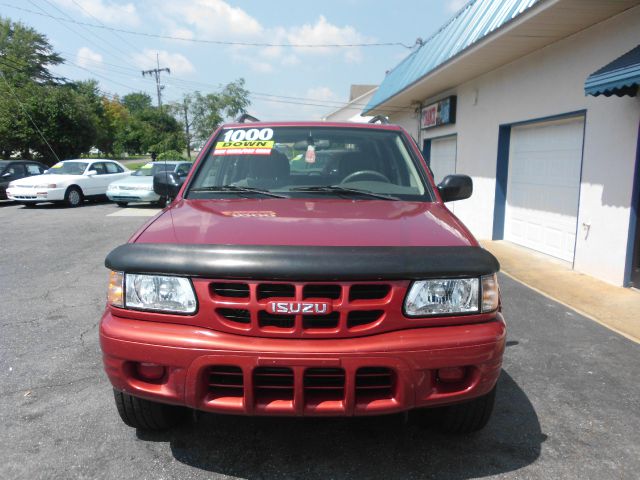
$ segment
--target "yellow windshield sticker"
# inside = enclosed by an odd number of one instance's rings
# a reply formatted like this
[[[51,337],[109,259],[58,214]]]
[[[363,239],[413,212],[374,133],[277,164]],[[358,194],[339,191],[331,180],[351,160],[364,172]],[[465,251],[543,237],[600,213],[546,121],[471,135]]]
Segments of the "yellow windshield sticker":
[[[246,155],[250,154],[261,155],[269,155],[274,147],[275,142],[271,140],[262,140],[248,141],[221,141],[216,143],[214,154],[217,155]]]
[[[51,167],[53,169],[61,168],[64,165],[60,162],[56,164]]]
[[[153,165],[152,163],[148,163],[139,168],[144,169],[150,169],[154,166]]]

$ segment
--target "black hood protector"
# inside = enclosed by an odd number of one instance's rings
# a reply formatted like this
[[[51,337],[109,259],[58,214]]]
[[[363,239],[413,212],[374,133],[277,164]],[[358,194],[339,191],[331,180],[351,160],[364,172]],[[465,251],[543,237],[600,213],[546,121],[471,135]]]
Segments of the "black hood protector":
[[[260,245],[209,245],[132,243],[119,246],[106,256],[105,266],[111,270],[133,273],[163,274],[193,277],[239,279],[317,281],[388,280],[415,280],[429,278],[478,276],[499,272],[499,261],[489,252],[479,247],[460,246],[398,247],[284,246]]]

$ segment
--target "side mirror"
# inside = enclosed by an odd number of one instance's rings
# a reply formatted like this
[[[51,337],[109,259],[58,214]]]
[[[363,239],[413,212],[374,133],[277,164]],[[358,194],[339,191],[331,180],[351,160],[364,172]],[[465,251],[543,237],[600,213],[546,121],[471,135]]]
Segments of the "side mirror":
[[[471,178],[466,175],[455,174],[446,176],[440,183],[438,186],[439,193],[443,201],[446,202],[461,200],[469,198],[472,194],[473,190],[473,183]]]
[[[14,175],[10,172],[7,172],[2,175],[2,178],[10,178]]]
[[[90,177],[97,175],[97,171],[95,170],[91,170],[87,172],[87,176],[91,176]]]
[[[154,175],[153,180],[153,189],[156,194],[162,197],[169,198],[175,198],[183,184],[186,177],[180,177],[176,172],[162,172]]]

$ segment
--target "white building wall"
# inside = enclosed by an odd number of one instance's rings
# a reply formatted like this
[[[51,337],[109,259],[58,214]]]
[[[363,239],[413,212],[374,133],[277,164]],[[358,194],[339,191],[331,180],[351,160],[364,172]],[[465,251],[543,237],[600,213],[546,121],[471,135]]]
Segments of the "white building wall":
[[[361,115],[364,106],[367,105],[373,96],[377,89],[377,88],[361,96],[356,98],[343,107],[323,117],[321,120],[331,122],[346,122],[367,123],[373,116],[365,116]]]
[[[586,109],[586,123],[576,249],[574,264],[575,269],[618,285],[623,285],[630,214],[630,204],[640,116],[640,98],[584,96],[584,82],[588,75],[640,44],[640,6],[619,15],[430,99],[423,99],[423,105],[455,93],[457,97],[456,125],[425,130],[417,140],[458,133],[457,171],[474,177],[474,193],[471,199],[456,203],[456,213],[479,240],[492,238],[495,195],[495,181],[499,126],[578,111]],[[394,115],[390,119],[415,133],[417,123],[415,118]]]

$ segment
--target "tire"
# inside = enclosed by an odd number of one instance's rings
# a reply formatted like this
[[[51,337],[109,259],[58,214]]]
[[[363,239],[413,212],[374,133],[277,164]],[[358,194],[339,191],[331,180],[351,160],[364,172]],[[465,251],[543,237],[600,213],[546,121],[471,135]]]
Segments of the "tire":
[[[161,197],[156,203],[156,205],[160,208],[164,208],[167,204],[167,198],[163,197]]]
[[[128,203],[126,202],[116,202],[119,207],[124,208],[128,206]]]
[[[181,423],[186,417],[187,409],[179,407],[155,402],[135,397],[123,392],[118,391],[114,389],[114,394],[116,406],[119,414],[123,422],[127,425],[136,429],[158,431],[168,429]]]
[[[79,187],[73,186],[68,188],[65,194],[65,203],[68,207],[73,208],[77,207],[82,206],[84,200],[82,192]]]
[[[496,386],[489,393],[485,395],[464,403],[430,409],[419,409],[412,412],[413,421],[423,426],[434,426],[444,433],[459,434],[465,434],[475,432],[484,428],[490,419],[495,402]]]

